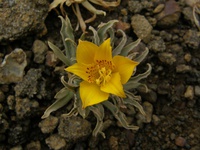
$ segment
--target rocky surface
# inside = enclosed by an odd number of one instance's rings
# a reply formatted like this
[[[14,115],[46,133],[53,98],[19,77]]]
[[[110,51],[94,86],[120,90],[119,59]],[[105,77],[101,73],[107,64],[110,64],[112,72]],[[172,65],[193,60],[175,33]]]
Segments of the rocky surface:
[[[48,39],[63,49],[62,41],[59,33],[60,27],[60,22],[55,11],[50,12],[46,18],[48,8],[45,0],[23,1],[0,1],[0,2],[0,16],[4,13],[8,14],[12,11],[16,11],[11,15],[19,15],[20,10],[22,15],[15,18],[11,17],[5,22],[1,21],[5,16],[0,17],[0,37],[0,41],[9,41],[9,44],[4,43],[0,45],[0,57],[1,65],[7,55],[17,48],[21,48],[26,55],[27,64],[21,77],[21,81],[7,82],[0,77],[0,91],[0,150],[10,149],[13,150],[30,149],[45,150],[52,149],[56,150],[63,149],[92,149],[115,150],[119,149],[146,150],[153,150],[157,149],[168,150],[199,150],[200,132],[200,72],[199,31],[194,22],[192,14],[192,8],[186,4],[184,0],[177,1],[173,0],[166,1],[164,0],[124,0],[118,8],[109,13],[108,12],[106,17],[100,16],[93,22],[90,25],[97,27],[102,20],[107,21],[113,19],[117,19],[121,21],[116,25],[116,29],[121,29],[125,31],[128,37],[128,41],[136,40],[137,36],[143,39],[138,50],[148,46],[149,53],[146,59],[138,66],[137,71],[142,72],[146,69],[146,63],[150,63],[153,69],[151,75],[144,82],[149,88],[149,92],[144,92],[142,88],[134,92],[141,96],[141,102],[147,115],[146,117],[142,116],[135,107],[122,108],[129,122],[133,124],[137,125],[141,128],[136,132],[122,128],[120,123],[116,121],[109,111],[105,110],[105,123],[103,131],[107,134],[105,139],[100,135],[94,138],[91,133],[96,123],[95,117],[90,114],[86,119],[79,117],[68,117],[65,115],[72,107],[71,103],[67,106],[60,109],[44,120],[40,119],[46,108],[52,104],[55,100],[54,95],[63,87],[60,82],[60,77],[65,74],[63,65],[46,45]],[[48,31],[45,36],[38,38],[37,34],[41,32],[46,25]],[[76,25],[76,18],[70,17],[74,28]],[[75,31],[75,38],[79,37],[81,31]],[[39,24],[31,22],[30,18],[39,23]],[[20,26],[20,28],[13,28],[14,25]],[[118,33],[117,38],[122,37]],[[88,14],[84,13],[83,17]]]
[[[33,0],[29,1],[25,0],[3,0],[1,1],[0,2],[0,42],[2,43],[16,40],[31,34],[40,34],[42,35],[46,33],[46,27],[44,23],[45,20],[48,13],[48,8],[49,4],[47,0]]]
[[[27,65],[26,57],[26,53],[21,49],[15,49],[14,51],[9,54],[5,56],[5,58],[1,64],[0,65],[0,84],[5,84],[16,83],[22,81],[24,74],[24,70]]]

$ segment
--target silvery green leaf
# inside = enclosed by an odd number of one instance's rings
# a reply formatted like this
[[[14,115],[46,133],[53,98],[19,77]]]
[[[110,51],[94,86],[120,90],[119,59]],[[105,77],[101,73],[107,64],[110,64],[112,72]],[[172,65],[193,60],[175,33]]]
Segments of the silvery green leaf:
[[[97,119],[97,122],[94,130],[93,131],[93,136],[97,136],[99,132],[105,139],[105,134],[102,132],[103,126],[104,110],[104,109],[102,105],[100,104],[92,106],[89,107],[89,108],[93,113]]]
[[[100,45],[100,41],[97,31],[91,26],[89,26],[89,31],[90,29],[93,33],[93,40],[94,44],[99,45]]]
[[[106,15],[106,12],[105,11],[99,10],[92,6],[88,1],[85,0],[80,3],[88,10],[94,14],[107,16]]]
[[[70,111],[70,112],[65,115],[68,117],[75,116],[79,113],[78,112],[77,108],[79,107],[78,104],[77,97],[75,93],[74,96],[74,103],[73,107]]]
[[[199,30],[200,30],[200,23],[198,14],[199,10],[197,6],[194,6],[193,9],[193,13],[194,21]],[[197,12],[197,13],[196,14],[196,12]]]
[[[138,82],[142,79],[147,78],[147,76],[149,76],[151,72],[152,68],[150,64],[146,64],[148,65],[148,67],[147,71],[143,73],[136,76],[131,77],[129,81],[134,82]]]
[[[146,64],[148,65],[148,67],[147,71],[142,74],[140,74],[136,76],[131,77],[128,82],[124,85],[124,89],[127,90],[133,89],[138,87],[142,85],[143,84],[139,83],[140,80],[146,78],[147,78],[147,77],[151,72],[152,68],[150,64]]]
[[[72,75],[69,77],[68,84],[69,85],[73,87],[79,87],[80,83],[81,81],[82,83],[82,79],[79,77],[75,75]]]
[[[61,31],[60,31],[64,45],[65,49],[66,57],[70,59],[71,57],[75,57],[76,53],[76,45],[75,47],[74,43],[70,42],[70,40],[72,41],[74,41],[74,38],[73,29],[70,22],[69,17],[68,19],[67,15],[65,19],[61,16],[58,17],[61,19],[62,24]],[[71,39],[69,40],[65,40],[67,39]]]
[[[54,97],[56,99],[60,99],[64,98],[67,94],[68,92],[68,88],[64,88],[66,87],[62,88],[59,92],[58,91]]]
[[[118,32],[122,33],[122,38],[120,42],[117,47],[113,50],[112,54],[114,55],[112,56],[119,55],[120,54],[127,41],[127,39],[126,35],[122,30],[118,30]]]
[[[87,106],[84,110],[82,106],[82,101],[81,100],[79,91],[76,92],[77,100],[77,105],[76,103],[78,112],[83,118],[85,118],[89,115],[90,111],[90,110]]]
[[[141,53],[138,57],[134,58],[134,61],[138,62],[142,62],[147,55],[148,55],[149,51],[149,49],[147,47],[143,53],[142,51],[142,55]]]
[[[137,130],[140,128],[137,126],[129,125],[126,119],[126,118],[125,114],[120,111],[118,107],[114,105],[110,102],[108,101],[104,101],[102,104],[108,109],[110,110],[113,115],[121,124],[124,128],[133,130]]]
[[[57,110],[67,104],[73,97],[74,93],[72,91],[68,90],[66,92],[66,96],[60,99],[58,99],[50,106],[46,109],[42,117],[41,116],[42,119],[47,118],[50,114],[52,112]]]
[[[116,20],[112,20],[106,23],[103,23],[99,25],[99,29],[97,31],[100,41],[99,45],[100,44],[103,43],[105,36],[109,28],[111,28],[114,24],[115,23],[119,21]]]
[[[109,28],[108,31],[109,36],[111,40],[111,47],[114,47],[115,33],[113,28]]]
[[[120,55],[125,56],[126,57],[131,50],[133,50],[137,45],[138,47],[138,45],[141,41],[141,39],[140,39],[136,40],[136,41],[129,44],[122,49]]]
[[[142,84],[138,82],[134,82],[130,80],[123,86],[125,90],[128,90],[135,89],[141,85]]]
[[[123,99],[125,104],[128,104],[137,107],[135,108],[139,108],[138,109],[141,113],[142,114],[145,116],[146,114],[143,108],[138,101],[138,96],[136,96],[131,93],[127,91],[126,93],[127,97],[128,98]]]
[[[71,62],[70,63],[70,59],[68,59],[58,47],[52,43],[48,41],[48,44],[51,49],[52,49],[55,54],[65,65],[70,66]]]

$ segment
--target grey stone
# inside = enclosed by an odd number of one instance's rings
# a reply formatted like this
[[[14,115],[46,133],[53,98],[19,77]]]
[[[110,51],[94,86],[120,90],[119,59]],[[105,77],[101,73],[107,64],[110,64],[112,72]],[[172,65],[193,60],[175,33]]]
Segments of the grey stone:
[[[67,149],[66,145],[66,141],[63,139],[65,138],[63,138],[57,134],[54,134],[49,137],[45,139],[46,144],[50,147],[49,148],[54,150]]]
[[[171,27],[177,24],[178,21],[180,17],[181,11],[181,10],[178,3],[174,0],[169,0],[165,2],[165,6],[163,10],[164,11],[161,11],[158,15],[157,13],[156,17],[158,21],[157,20],[157,25],[162,28],[166,28]]]
[[[45,90],[45,80],[40,78],[42,77],[42,76],[41,72],[42,73],[41,69],[33,69],[33,68],[29,70],[22,81],[16,84],[15,88],[14,86],[15,94],[17,96],[29,96],[27,97],[31,98],[35,95],[37,95],[40,99],[46,95]]]
[[[67,117],[66,115],[62,115],[60,119],[60,122],[58,128],[58,132],[60,136],[65,138],[68,141],[72,142],[76,142],[80,140],[82,140],[89,136],[92,130],[91,129],[91,123],[86,120],[79,117]]]
[[[32,141],[31,143],[27,144],[26,149],[29,150],[41,150],[41,146],[40,141]]]
[[[6,1],[1,1],[0,10],[0,42],[8,41],[12,41],[23,37],[27,35],[35,33],[40,34],[44,34],[46,31],[46,27],[44,23],[44,22],[48,13],[49,4],[47,0],[29,0],[31,1],[23,0],[14,0],[10,1],[4,0]]]
[[[28,98],[23,98],[23,99],[18,97],[14,100],[16,100],[16,103],[15,110],[18,118],[22,119],[29,116],[34,113],[34,109],[38,108],[39,107],[39,103],[38,102],[33,100],[29,100]]]
[[[157,53],[157,52],[161,52],[165,51],[166,47],[165,43],[162,38],[158,38],[158,39],[153,40],[148,43],[148,48],[153,51]]]
[[[194,90],[193,86],[188,86],[184,94],[184,97],[190,99],[191,101],[194,97]]]
[[[128,8],[130,12],[135,13],[140,13],[143,8],[142,4],[141,3],[141,2],[135,0],[133,1],[129,1],[128,4]]]
[[[179,73],[183,73],[190,72],[192,70],[191,66],[190,66],[183,64],[181,65],[177,65],[176,68],[176,72]]]
[[[49,116],[49,117],[43,120],[39,123],[39,127],[41,128],[42,133],[49,133],[53,132],[53,131],[56,127],[58,123],[58,118],[57,117]]]
[[[183,39],[187,46],[191,48],[196,50],[199,49],[200,40],[198,32],[195,30],[188,30],[183,37]]]
[[[145,123],[150,123],[152,119],[153,111],[153,105],[150,103],[146,101],[143,103],[143,108],[146,114],[146,118]]]
[[[26,57],[26,56],[25,52],[21,49],[15,49],[15,50],[10,53],[11,54],[6,55],[4,60],[0,65],[0,84],[5,84],[16,83],[22,80],[23,79],[24,71],[25,68],[27,64]]]
[[[132,16],[131,20],[131,24],[134,32],[140,39],[142,39],[146,38],[150,36],[152,30],[152,26],[151,25],[145,17],[141,15],[137,14],[133,16]]]
[[[48,51],[48,47],[47,46],[43,41],[39,40],[35,40],[33,44],[33,48],[32,48],[34,55],[34,62],[39,63],[37,64],[42,64],[44,62],[46,53]]]
[[[176,63],[176,58],[172,53],[164,52],[163,53],[159,53],[158,56],[158,57],[160,60],[160,61],[169,65],[172,65],[175,61]]]

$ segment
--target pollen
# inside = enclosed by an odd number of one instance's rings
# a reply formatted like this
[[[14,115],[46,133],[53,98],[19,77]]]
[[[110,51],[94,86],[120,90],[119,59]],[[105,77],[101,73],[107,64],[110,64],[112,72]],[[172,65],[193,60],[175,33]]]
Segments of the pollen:
[[[114,70],[114,65],[111,61],[103,60],[96,60],[96,62],[92,65],[89,67],[87,67],[86,72],[88,75],[88,82],[91,83],[95,83],[100,86],[104,85],[111,79],[112,73],[113,68]]]
[[[100,85],[101,86],[106,84],[107,81],[108,83],[111,78],[112,73],[111,69],[107,69],[104,67],[98,70],[99,74],[99,77],[95,80],[97,85]]]

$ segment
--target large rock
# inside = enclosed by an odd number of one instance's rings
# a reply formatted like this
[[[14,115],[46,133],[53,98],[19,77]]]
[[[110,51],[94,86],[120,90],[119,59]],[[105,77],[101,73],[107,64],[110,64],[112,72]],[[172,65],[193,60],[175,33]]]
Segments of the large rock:
[[[46,32],[46,28],[44,22],[45,19],[48,13],[49,4],[47,0],[6,0],[4,1],[0,1],[0,42],[11,41],[18,39],[27,35],[30,34],[36,33],[37,34],[43,34]]]
[[[153,28],[146,18],[144,16],[137,14],[133,16],[132,16],[131,20],[131,24],[134,32],[138,37],[138,38],[143,39],[149,37]]]
[[[22,80],[23,79],[24,71],[25,68],[27,64],[26,57],[26,56],[25,52],[21,49],[15,49],[15,50],[10,53],[11,54],[6,55],[4,60],[0,65],[0,84],[5,84],[16,83]]]

